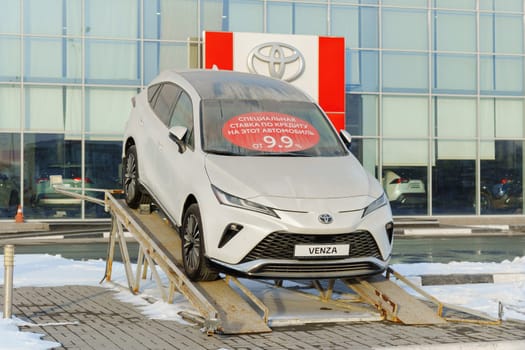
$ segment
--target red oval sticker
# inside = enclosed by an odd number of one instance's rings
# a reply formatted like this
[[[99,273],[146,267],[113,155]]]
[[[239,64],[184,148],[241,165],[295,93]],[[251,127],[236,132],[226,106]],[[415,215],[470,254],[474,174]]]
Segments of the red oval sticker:
[[[226,122],[222,129],[223,136],[230,142],[238,146],[243,148],[265,152],[291,152],[303,150],[313,147],[319,142],[319,135],[316,129],[309,123],[299,118],[286,114],[274,112],[250,112],[241,115],[235,116]]]

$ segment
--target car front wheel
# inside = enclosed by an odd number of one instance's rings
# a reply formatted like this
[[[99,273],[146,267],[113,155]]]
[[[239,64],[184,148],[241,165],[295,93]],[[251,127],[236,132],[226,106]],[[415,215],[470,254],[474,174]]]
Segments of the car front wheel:
[[[205,253],[203,237],[203,230],[199,207],[197,204],[191,204],[184,215],[182,229],[182,256],[184,269],[189,278],[194,281],[209,281],[217,279],[218,273],[215,269],[210,266],[208,260],[205,256]]]
[[[132,145],[127,151],[123,162],[124,174],[123,183],[123,187],[125,195],[125,199],[127,204],[130,208],[136,209],[140,205],[143,195],[140,187],[138,169],[138,159],[137,155],[136,146]]]

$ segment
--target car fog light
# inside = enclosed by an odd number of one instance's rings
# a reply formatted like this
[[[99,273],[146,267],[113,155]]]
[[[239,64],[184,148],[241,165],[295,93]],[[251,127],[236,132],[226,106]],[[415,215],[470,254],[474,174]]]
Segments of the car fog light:
[[[218,247],[221,248],[225,245],[238,233],[243,229],[243,226],[239,224],[233,223],[229,224],[228,224],[224,230]]]
[[[391,244],[393,240],[394,228],[394,226],[393,222],[389,222],[385,225],[385,229],[387,234],[388,239],[390,243]]]

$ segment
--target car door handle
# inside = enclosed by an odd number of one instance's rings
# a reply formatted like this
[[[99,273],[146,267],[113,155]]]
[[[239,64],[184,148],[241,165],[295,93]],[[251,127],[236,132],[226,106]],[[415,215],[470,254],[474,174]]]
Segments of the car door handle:
[[[143,119],[139,119],[139,125],[142,126],[144,125],[144,123]]]

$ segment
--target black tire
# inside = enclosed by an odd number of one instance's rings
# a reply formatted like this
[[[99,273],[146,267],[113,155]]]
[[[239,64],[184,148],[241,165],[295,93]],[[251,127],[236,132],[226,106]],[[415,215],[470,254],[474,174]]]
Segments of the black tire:
[[[205,251],[203,237],[202,222],[198,204],[194,203],[189,206],[184,215],[183,224],[181,228],[182,244],[181,243],[183,265],[186,273],[189,278],[194,281],[210,281],[218,279],[218,272],[209,264],[208,260],[205,256]]]
[[[483,213],[487,213],[491,212],[492,208],[492,203],[490,198],[487,194],[482,192],[480,196],[480,212]]]
[[[125,200],[128,206],[134,209],[138,208],[142,200],[143,195],[139,181],[138,164],[138,160],[136,148],[134,145],[127,150],[126,155],[123,161],[123,187],[125,196]]]

